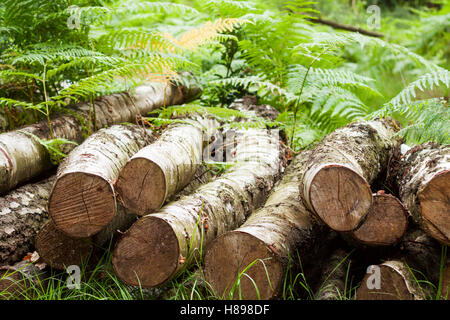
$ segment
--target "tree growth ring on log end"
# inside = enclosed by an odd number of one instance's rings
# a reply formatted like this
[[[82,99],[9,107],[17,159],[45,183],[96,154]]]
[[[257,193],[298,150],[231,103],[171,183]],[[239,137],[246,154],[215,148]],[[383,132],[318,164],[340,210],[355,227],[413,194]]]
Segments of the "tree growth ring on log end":
[[[311,176],[311,183],[304,184],[307,189],[304,194],[308,197],[311,208],[319,217],[325,223],[331,228],[337,231],[350,231],[356,229],[362,222],[372,204],[372,194],[370,186],[362,176],[348,167],[337,164],[328,164],[319,167],[312,175],[308,171],[304,177]]]
[[[114,190],[112,184],[101,177],[94,174],[83,172],[70,172],[59,177],[56,181],[50,196],[48,204],[48,211],[58,230],[59,230],[72,237],[79,238],[87,238],[99,232],[111,222],[116,212],[116,200]]]
[[[155,287],[169,280],[174,274],[177,269],[180,258],[180,251],[178,239],[170,224],[163,219],[149,215],[144,217],[135,223],[125,232],[120,240],[116,244],[112,258],[112,263],[115,273],[121,280],[127,284],[147,288]]]
[[[159,165],[150,159],[137,157],[127,162],[121,171],[116,184],[116,188],[119,201],[131,212],[137,215],[144,215],[155,212],[164,204],[167,195],[166,180],[164,172]],[[136,174],[146,172],[144,175]]]
[[[242,299],[258,299],[257,287],[259,294],[259,299],[269,299],[281,289],[273,285],[283,282],[279,280],[283,277],[284,272],[283,266],[276,253],[268,247],[266,243],[254,236],[246,232],[238,231],[233,231],[224,234],[215,239],[208,248],[204,261],[205,269],[205,277],[207,282],[218,296],[222,296],[227,299],[231,291],[232,298],[239,299],[241,294]],[[239,283],[237,282],[240,273],[240,278]],[[244,257],[239,261],[240,257]]]
[[[422,218],[423,226],[434,238],[447,245],[450,245],[450,194],[447,193],[450,191],[450,170],[446,170],[440,172],[432,177],[432,179],[422,186],[418,193],[418,197],[420,206],[420,210]]]

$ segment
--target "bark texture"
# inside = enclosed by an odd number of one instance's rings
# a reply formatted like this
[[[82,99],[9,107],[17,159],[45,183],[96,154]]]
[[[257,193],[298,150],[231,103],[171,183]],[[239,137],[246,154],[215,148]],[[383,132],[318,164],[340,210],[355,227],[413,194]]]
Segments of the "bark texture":
[[[370,121],[358,122],[336,130],[324,138],[317,146],[309,158],[307,168],[303,178],[300,183],[300,192],[307,205],[317,216],[321,220],[331,228],[337,231],[350,231],[356,229],[364,219],[372,203],[372,194],[370,185],[381,172],[387,168],[390,152],[401,142],[393,136],[399,128],[396,122],[389,118]]]
[[[44,140],[51,138],[47,121],[43,121],[13,131],[0,134],[0,194],[8,191],[17,186],[46,171],[52,167],[48,152],[32,135]],[[158,86],[138,86],[133,96],[127,93],[114,94],[97,99],[94,103],[96,117],[95,128],[101,128],[124,122],[135,122],[137,116],[145,114],[164,105],[180,104],[198,96],[199,88],[194,86],[191,88],[170,86]],[[71,112],[79,115],[56,115],[51,122],[55,138],[64,138],[79,143],[83,141],[85,137],[83,126],[89,126],[89,115],[91,107],[90,103],[81,103],[73,107]],[[66,144],[65,152],[70,151],[73,146]],[[94,128],[94,123],[92,119],[92,128]]]
[[[150,130],[135,125],[116,125],[109,128],[102,129],[92,135],[82,144],[74,149],[63,161],[58,168],[55,182],[48,203],[49,213],[57,228],[69,236],[77,238],[84,238],[89,237],[99,232],[109,224],[115,216],[117,211],[115,190],[114,185],[121,169],[132,155],[145,146],[154,141],[154,137]]]
[[[311,151],[305,151],[296,157],[288,167],[282,179],[273,189],[264,206],[260,209],[252,213],[242,226],[234,230],[221,235],[208,246],[204,261],[204,269],[206,281],[210,284],[217,295],[231,298],[258,299],[258,290],[260,299],[269,299],[280,293],[285,275],[288,268],[297,262],[297,257],[301,259],[302,264],[306,264],[317,253],[317,249],[328,229],[323,225],[316,224],[311,218],[311,214],[305,207],[298,197],[298,187],[299,177],[303,173],[307,157]],[[239,280],[239,289],[236,285]],[[242,275],[243,271],[247,275]]]
[[[176,276],[179,272],[194,261],[194,257],[198,256],[209,243],[218,236],[241,225],[251,212],[264,204],[270,190],[284,168],[284,162],[279,156],[285,154],[280,149],[279,141],[271,136],[267,130],[260,130],[251,129],[238,131],[236,135],[235,164],[217,179],[201,187],[193,194],[167,204],[156,213],[147,215],[136,222],[123,236],[116,244],[112,260],[114,269],[119,278],[128,284],[149,287],[157,286]]]
[[[319,282],[320,286],[315,295],[315,300],[341,300],[345,296],[346,282],[346,277],[351,266],[350,254],[346,250],[339,248],[334,251],[324,263],[324,267]]]
[[[5,265],[12,264],[23,259],[21,258],[33,249],[35,236],[41,227],[49,217],[46,206],[50,193],[52,187],[55,180],[55,175],[40,182],[25,185],[17,189],[12,191],[0,198],[0,265]]]
[[[408,224],[408,213],[401,202],[393,195],[381,193],[383,194],[373,194],[373,202],[365,219],[361,225],[355,230],[343,234],[343,237],[355,246],[385,246],[394,245],[398,243],[406,232]]]
[[[152,213],[159,209],[166,201],[170,197],[187,185],[193,178],[202,161],[202,157],[204,142],[209,142],[208,133],[215,131],[218,126],[218,121],[198,117],[194,119],[184,119],[182,124],[178,123],[169,126],[155,142],[143,148],[131,157],[121,170],[116,185],[118,198],[124,207],[134,214],[141,215]]]
[[[450,245],[450,146],[442,146],[432,143],[428,143],[413,148],[406,153],[402,160],[397,177],[400,198],[403,202],[411,214],[415,222],[421,226],[429,235],[446,245]]]

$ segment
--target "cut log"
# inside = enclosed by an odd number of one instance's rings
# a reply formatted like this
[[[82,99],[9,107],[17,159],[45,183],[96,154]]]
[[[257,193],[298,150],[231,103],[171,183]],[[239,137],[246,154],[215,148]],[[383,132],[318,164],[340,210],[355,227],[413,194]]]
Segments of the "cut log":
[[[10,266],[4,266],[0,267],[0,300],[7,300],[16,299],[23,300],[32,298],[38,292],[33,288],[41,288],[45,286],[46,273],[36,265],[27,261],[22,261]]]
[[[116,185],[119,201],[126,209],[135,214],[142,215],[152,213],[161,208],[165,201],[189,183],[202,162],[202,158],[204,143],[209,141],[208,132],[214,132],[218,126],[218,121],[198,117],[194,119],[184,119],[182,124],[178,123],[169,126],[162,134],[157,141],[140,150],[130,158],[120,172]]]
[[[127,230],[136,219],[136,216],[118,204],[117,209],[117,213],[108,226],[94,236],[86,238],[72,238],[57,229],[55,225],[51,219],[44,224],[37,234],[35,247],[42,261],[54,269],[63,270],[68,266],[73,265],[94,265],[98,255],[102,255],[110,243],[114,243],[117,235],[122,233]],[[171,198],[176,198],[191,193],[202,184],[209,182],[215,175],[202,164],[197,170],[191,182],[185,188]]]
[[[309,158],[306,172],[299,185],[301,196],[314,214],[331,228],[337,231],[350,231],[356,229],[364,219],[372,203],[372,193],[370,185],[380,173],[386,169],[390,153],[400,142],[394,135],[398,130],[398,125],[394,120],[387,118],[355,123],[339,129],[328,135],[318,144]]]
[[[55,180],[55,175],[36,183],[30,183],[10,192],[4,196],[0,198],[0,265],[9,265],[21,260],[28,252],[32,251],[36,234],[49,217],[46,206],[50,193],[52,187]]]
[[[341,300],[345,298],[346,294],[345,289],[349,290],[347,276],[351,267],[352,262],[350,257],[350,253],[343,249],[339,248],[332,253],[328,259],[324,262],[324,266],[320,280],[320,286],[315,295],[315,300]]]
[[[242,226],[219,236],[208,246],[204,261],[205,279],[217,296],[223,296],[227,298],[259,299],[268,299],[274,297],[280,293],[287,269],[297,262],[298,256],[304,266],[317,252],[317,248],[329,228],[316,224],[311,218],[311,214],[304,206],[298,197],[298,177],[303,173],[307,157],[310,151],[305,151],[296,157],[287,169],[283,178],[271,192],[269,197],[263,208],[253,212]]]
[[[183,87],[167,86],[153,86],[143,86],[137,87],[134,95],[123,93],[101,97],[94,102],[94,108],[96,116],[96,123],[89,124],[89,113],[92,108],[90,103],[81,103],[72,108],[71,112],[79,115],[57,115],[51,121],[51,125],[55,138],[64,138],[81,144],[85,137],[84,127],[101,128],[125,122],[135,122],[137,116],[146,114],[153,110],[163,106],[183,103],[198,96],[199,91],[198,87],[187,88]],[[33,135],[43,140],[51,139],[47,121],[42,121],[36,124],[30,125],[17,130],[0,134],[0,194],[5,192],[35,177],[51,168],[52,164],[47,151]],[[64,151],[69,152],[73,146],[68,144]]]
[[[401,202],[394,196],[389,194],[388,194],[381,193],[373,195],[373,202],[365,219],[361,225],[355,230],[343,234],[343,237],[351,243],[357,246],[385,246],[394,245],[398,243],[406,232],[408,221],[408,213]]]
[[[429,235],[446,245],[450,245],[450,145],[442,146],[432,143],[428,143],[413,148],[406,153],[403,158],[397,175],[397,179],[400,199],[401,199],[411,214],[415,222],[421,226]]]
[[[98,233],[90,237],[82,238],[76,238],[70,237],[56,228],[54,222],[50,219],[44,224],[37,234],[35,246],[41,260],[52,268],[58,270],[63,270],[71,265],[76,265],[80,266],[90,264],[97,258],[93,257],[96,253],[103,254],[110,241],[114,241],[116,235],[127,230],[136,219],[135,215],[129,213],[122,207],[118,204],[116,214],[110,223]]]
[[[448,257],[443,256],[441,246],[437,241],[418,229],[412,228],[404,237],[399,246],[399,251],[389,260],[378,265],[373,266],[369,269],[356,293],[357,300],[421,300],[430,298],[435,296],[435,290],[438,286],[441,271],[440,266],[450,261]],[[447,259],[442,261],[443,258]]]
[[[418,285],[411,272],[411,271],[405,263],[399,260],[390,260],[378,265],[368,267],[368,273],[362,281],[360,286],[357,291],[356,296],[358,300],[424,300],[424,293]]]
[[[116,215],[116,197],[113,185],[117,178],[121,169],[132,155],[145,146],[154,141],[154,137],[150,130],[134,125],[116,125],[109,128],[102,129],[92,135],[82,144],[74,149],[63,161],[58,169],[55,182],[48,203],[49,213],[57,228],[70,237],[81,238],[89,237],[99,232],[109,224]]]
[[[239,130],[236,135],[236,163],[217,179],[201,187],[193,194],[166,205],[156,213],[147,215],[136,222],[131,227],[116,244],[112,260],[114,269],[118,277],[127,284],[145,287],[152,287],[160,285],[179,274],[182,270],[193,263],[197,257],[203,253],[203,248],[218,236],[241,225],[251,212],[264,204],[270,190],[284,167],[281,149],[278,139],[265,130],[248,129],[250,130]]]
[[[36,239],[36,249],[43,261],[52,268],[62,270],[71,265],[85,265],[93,251],[94,245],[91,238],[83,238],[81,239],[68,237],[67,235],[57,229],[55,225],[50,218],[42,227],[37,234]]]

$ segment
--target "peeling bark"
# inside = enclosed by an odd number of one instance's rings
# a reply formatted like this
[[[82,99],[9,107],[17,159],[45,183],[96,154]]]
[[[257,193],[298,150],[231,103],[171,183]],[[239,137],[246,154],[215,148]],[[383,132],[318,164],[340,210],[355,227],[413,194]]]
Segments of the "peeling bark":
[[[55,175],[37,183],[28,184],[10,192],[4,196],[0,198],[0,265],[12,264],[18,261],[29,252],[31,252],[34,245],[34,240],[37,233],[41,227],[49,217],[46,206],[50,193],[52,187],[55,180]]]
[[[219,236],[208,247],[204,261],[205,278],[217,295],[233,298],[258,299],[258,293],[255,284],[259,292],[259,299],[268,299],[276,296],[280,293],[287,269],[297,263],[298,256],[304,265],[317,254],[317,247],[322,241],[328,230],[325,226],[316,224],[311,218],[311,214],[305,207],[298,197],[298,179],[303,173],[309,151],[305,151],[296,157],[287,169],[282,179],[273,189],[264,206],[260,209],[252,213],[242,226]],[[239,289],[235,286],[239,278]],[[247,275],[240,275],[243,271]]]
[[[131,227],[116,244],[112,260],[114,269],[119,278],[127,284],[148,287],[158,286],[179,274],[185,267],[189,266],[210,242],[218,236],[241,225],[249,214],[254,210],[263,205],[271,188],[285,166],[280,158],[279,141],[270,136],[269,131],[250,129],[240,130],[236,136],[236,163],[221,176],[217,179],[201,187],[193,194],[181,198],[177,201],[169,203],[156,213],[147,215],[136,222]]]
[[[401,202],[394,196],[389,194],[388,194],[373,194],[373,202],[365,219],[361,225],[356,229],[342,234],[345,239],[353,245],[358,247],[371,246],[385,246],[394,245],[398,243],[406,232],[408,221],[408,213]]]
[[[47,151],[31,134],[43,140],[51,139],[47,121],[43,121],[13,131],[0,134],[0,194],[6,192],[53,167]],[[170,85],[161,87],[139,86],[133,96],[127,93],[114,94],[98,98],[94,103],[96,118],[96,128],[101,128],[124,122],[136,122],[136,117],[147,113],[164,105],[180,104],[196,97],[200,91],[197,87],[187,88]],[[90,103],[81,103],[71,108],[71,112],[79,115],[56,115],[51,122],[55,138],[64,138],[80,144],[85,138],[84,125],[89,126],[89,112],[91,108]],[[66,145],[65,152],[69,152],[74,146]],[[93,120],[90,128],[94,128]]]
[[[120,172],[116,185],[119,201],[131,212],[138,215],[143,215],[155,212],[173,195],[189,183],[202,162],[202,155],[204,143],[210,141],[203,136],[217,129],[218,121],[198,117],[195,119],[184,119],[182,124],[178,123],[169,126],[155,142],[143,148],[131,157]]]
[[[433,143],[428,143],[413,148],[406,153],[403,158],[397,176],[397,181],[399,189],[399,194],[401,199],[411,214],[415,222],[421,226],[429,235],[444,244],[450,245],[450,146],[440,146]]]
[[[55,182],[48,203],[49,213],[57,228],[69,236],[77,238],[84,238],[89,237],[99,232],[109,224],[116,215],[117,210],[114,184],[121,169],[133,154],[154,140],[153,134],[147,129],[134,125],[116,125],[109,128],[102,129],[90,136],[84,143],[77,147],[63,160],[58,169]]]
[[[305,174],[299,185],[300,192],[307,205],[316,215],[321,220],[331,228],[337,231],[350,231],[356,229],[364,219],[372,203],[372,194],[370,185],[387,166],[390,152],[401,142],[393,135],[400,129],[394,120],[388,118],[354,123],[336,130],[324,138],[316,147],[310,156]]]

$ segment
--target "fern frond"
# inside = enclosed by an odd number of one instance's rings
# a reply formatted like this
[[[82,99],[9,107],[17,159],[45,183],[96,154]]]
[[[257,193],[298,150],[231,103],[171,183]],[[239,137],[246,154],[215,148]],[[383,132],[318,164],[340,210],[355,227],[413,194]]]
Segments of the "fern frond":
[[[447,88],[449,88],[450,82],[450,71],[442,68],[439,68],[434,71],[428,73],[420,77],[415,81],[411,83],[393,98],[387,104],[396,105],[407,105],[411,103],[416,96],[416,91],[419,90],[421,91],[430,90],[441,85],[441,83]]]
[[[161,14],[172,14],[176,13],[184,15],[187,14],[191,14],[195,15],[200,14],[197,10],[189,6],[177,3],[169,2],[155,2],[145,1],[129,0],[119,4],[114,10],[115,14],[126,13],[153,12]]]
[[[184,33],[177,39],[169,34],[165,34],[168,39],[175,43],[180,47],[187,49],[193,49],[199,46],[209,43],[218,39],[222,37],[221,33],[226,32],[231,32],[236,28],[251,21],[247,20],[232,18],[227,18],[223,19],[221,18],[214,21],[208,21],[203,25],[199,27],[190,30]]]

